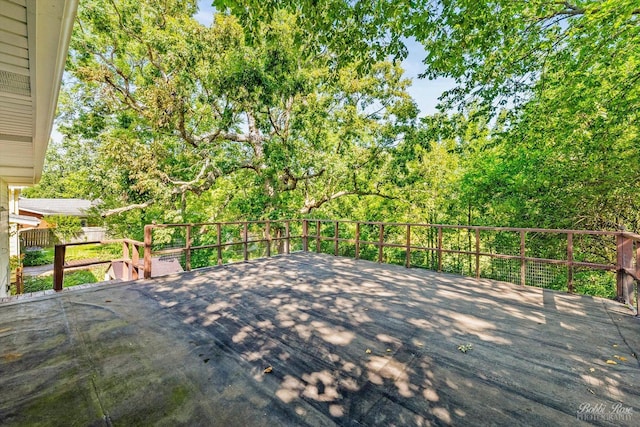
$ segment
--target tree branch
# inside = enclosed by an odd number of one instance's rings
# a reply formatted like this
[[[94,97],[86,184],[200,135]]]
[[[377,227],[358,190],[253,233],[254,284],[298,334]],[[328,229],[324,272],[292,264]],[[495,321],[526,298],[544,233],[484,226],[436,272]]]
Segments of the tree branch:
[[[377,192],[369,192],[354,190],[356,191],[348,191],[344,190],[338,192],[331,195],[325,195],[320,199],[316,201],[315,199],[307,200],[305,201],[305,205],[300,209],[300,213],[304,214],[308,214],[314,209],[316,209],[320,207],[324,204],[328,202],[344,196],[352,195],[363,196],[375,196],[393,200],[397,198]]]
[[[118,208],[107,210],[100,215],[105,218],[108,217],[126,212],[137,209],[143,209],[155,203],[155,200],[149,200],[139,204],[133,204],[126,206]]]

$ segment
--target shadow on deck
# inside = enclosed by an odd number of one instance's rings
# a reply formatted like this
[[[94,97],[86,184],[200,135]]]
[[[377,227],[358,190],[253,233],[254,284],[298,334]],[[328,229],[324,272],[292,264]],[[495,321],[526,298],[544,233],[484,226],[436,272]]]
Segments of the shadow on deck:
[[[578,425],[578,415],[598,425],[640,425],[640,370],[636,355],[640,349],[640,324],[625,307],[612,301],[387,265],[324,255],[297,253],[138,282],[106,285],[0,304],[0,424],[111,425],[347,425]],[[465,354],[458,349],[460,344],[473,346]]]

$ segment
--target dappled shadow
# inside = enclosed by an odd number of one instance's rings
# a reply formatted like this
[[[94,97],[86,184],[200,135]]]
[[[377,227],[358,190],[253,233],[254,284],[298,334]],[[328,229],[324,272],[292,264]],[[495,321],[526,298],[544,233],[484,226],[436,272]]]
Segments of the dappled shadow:
[[[305,421],[314,412],[340,425],[402,424],[406,425],[502,423],[556,424],[574,419],[581,402],[622,403],[640,413],[640,405],[632,378],[638,379],[638,366],[607,316],[606,301],[502,283],[315,254],[294,255],[225,266],[163,280],[156,286],[139,286],[138,291],[156,300],[167,314],[204,333],[222,351],[246,367],[261,392]],[[606,364],[615,352],[626,354],[627,363]],[[464,354],[457,347],[468,344],[471,349]]]
[[[64,293],[22,305],[5,306],[0,316],[1,388],[11,390],[19,383],[20,399],[8,392],[0,397],[0,422],[37,420],[41,413],[74,417],[87,425],[104,418],[117,424],[266,425],[560,425],[576,423],[576,413],[583,403],[628,406],[640,417],[640,401],[636,385],[639,379],[637,321],[612,301],[502,283],[317,254],[299,253],[242,263],[233,264],[141,282],[129,282]],[[637,425],[638,419],[596,420],[596,424]]]

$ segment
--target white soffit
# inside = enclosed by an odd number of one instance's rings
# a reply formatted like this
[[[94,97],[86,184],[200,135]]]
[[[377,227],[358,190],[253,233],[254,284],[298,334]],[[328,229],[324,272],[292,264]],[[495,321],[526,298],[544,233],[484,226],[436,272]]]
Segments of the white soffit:
[[[0,0],[0,176],[10,185],[27,185],[36,183],[40,178],[45,155],[52,128],[61,81],[77,6],[77,0]]]

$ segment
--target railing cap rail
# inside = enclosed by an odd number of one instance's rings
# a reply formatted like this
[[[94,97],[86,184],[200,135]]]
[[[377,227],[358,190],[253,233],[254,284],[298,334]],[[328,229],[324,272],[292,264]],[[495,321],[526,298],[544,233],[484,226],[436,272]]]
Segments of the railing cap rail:
[[[114,239],[104,240],[88,241],[80,242],[64,243],[54,245],[56,246],[66,246],[64,247],[75,246],[87,245],[96,244],[106,244],[127,243],[132,244],[138,246],[144,246],[144,243],[133,239],[124,238],[122,239]]]
[[[429,227],[447,229],[462,229],[484,231],[511,232],[550,233],[561,234],[603,235],[614,236],[621,235],[636,240],[640,240],[640,235],[628,232],[576,229],[523,228],[524,227],[507,227],[463,225],[423,223],[401,222],[365,221],[351,220],[319,219],[316,218],[302,219],[291,218],[293,219],[263,220],[229,221],[194,223],[149,224],[144,227],[154,229],[152,228],[192,227],[214,225],[234,225],[253,224],[276,223],[283,223],[295,221],[354,224],[395,226]]]

